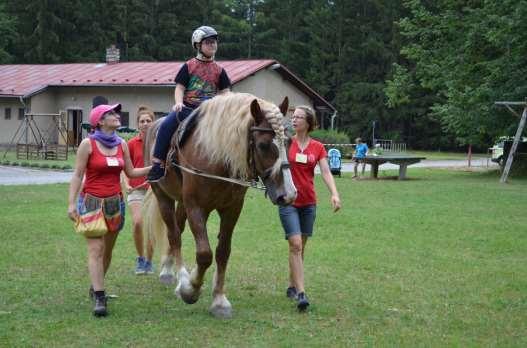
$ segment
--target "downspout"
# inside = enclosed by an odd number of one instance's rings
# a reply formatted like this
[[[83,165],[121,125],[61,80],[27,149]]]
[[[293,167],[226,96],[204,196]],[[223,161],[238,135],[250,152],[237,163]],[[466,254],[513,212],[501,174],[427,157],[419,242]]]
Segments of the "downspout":
[[[330,122],[331,126],[331,130],[335,129],[334,128],[334,120],[337,116],[337,112],[336,109],[331,117]]]

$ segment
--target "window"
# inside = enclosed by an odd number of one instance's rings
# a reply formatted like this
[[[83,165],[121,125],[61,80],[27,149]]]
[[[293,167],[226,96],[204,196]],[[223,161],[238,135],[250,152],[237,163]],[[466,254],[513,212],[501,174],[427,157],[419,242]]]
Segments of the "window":
[[[5,120],[7,120],[11,119],[11,108],[7,108],[6,106],[5,111]]]
[[[125,126],[128,127],[129,125],[129,112],[120,112],[120,116],[121,126]]]
[[[25,109],[23,108],[19,108],[18,111],[18,120],[22,120],[24,119]]]

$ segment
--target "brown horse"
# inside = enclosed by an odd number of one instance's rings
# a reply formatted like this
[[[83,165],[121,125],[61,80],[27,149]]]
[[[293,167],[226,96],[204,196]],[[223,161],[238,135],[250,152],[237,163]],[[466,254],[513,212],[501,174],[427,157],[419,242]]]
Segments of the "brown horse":
[[[169,244],[168,255],[162,262],[161,281],[167,283],[172,282],[174,275],[172,269],[175,262],[178,284],[175,291],[177,296],[187,303],[192,304],[198,300],[206,271],[212,263],[213,255],[208,238],[206,225],[210,213],[216,209],[221,220],[215,257],[217,267],[213,279],[211,312],[214,316],[224,318],[231,316],[232,308],[224,292],[225,275],[231,248],[232,233],[242,209],[247,188],[242,183],[260,177],[265,184],[267,195],[274,204],[286,205],[292,203],[297,196],[287,161],[283,116],[288,108],[287,96],[279,107],[249,94],[239,93],[228,93],[205,102],[193,112],[196,124],[189,132],[187,140],[179,146],[173,138],[172,149],[178,165],[168,164],[165,177],[157,183],[152,184],[161,217],[166,225]],[[189,275],[184,265],[181,250],[181,235],[187,219],[194,237],[196,249],[196,266]],[[159,120],[148,132],[145,143],[145,163],[149,162],[150,150],[159,125]],[[225,178],[238,180],[238,182],[226,181]],[[157,206],[144,202],[152,207]]]

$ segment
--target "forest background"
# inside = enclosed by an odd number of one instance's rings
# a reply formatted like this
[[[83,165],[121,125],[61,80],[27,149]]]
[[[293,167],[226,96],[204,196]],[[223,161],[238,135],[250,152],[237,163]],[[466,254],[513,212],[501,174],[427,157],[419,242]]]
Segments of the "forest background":
[[[105,49],[114,43],[121,51],[121,61],[183,61],[194,55],[190,42],[191,32],[202,24],[214,26],[220,33],[219,60],[270,58],[278,60],[300,77],[338,109],[335,126],[352,138],[359,136],[371,141],[374,126],[376,137],[406,143],[409,148],[441,150],[463,149],[468,145],[484,151],[500,135],[514,135],[518,119],[509,112],[494,105],[497,100],[523,101],[527,96],[527,0],[352,0],[341,1],[303,0],[65,0],[0,0],[0,64],[38,64],[104,61]]]

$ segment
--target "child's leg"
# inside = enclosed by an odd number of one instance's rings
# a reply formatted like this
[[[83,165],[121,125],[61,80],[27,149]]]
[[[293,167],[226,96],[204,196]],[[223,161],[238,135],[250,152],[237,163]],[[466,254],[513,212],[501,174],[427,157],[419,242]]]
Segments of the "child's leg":
[[[164,162],[166,158],[168,152],[169,146],[172,136],[177,128],[179,123],[177,113],[173,111],[164,119],[158,131],[158,135],[157,136],[153,154],[154,158],[160,161]]]

